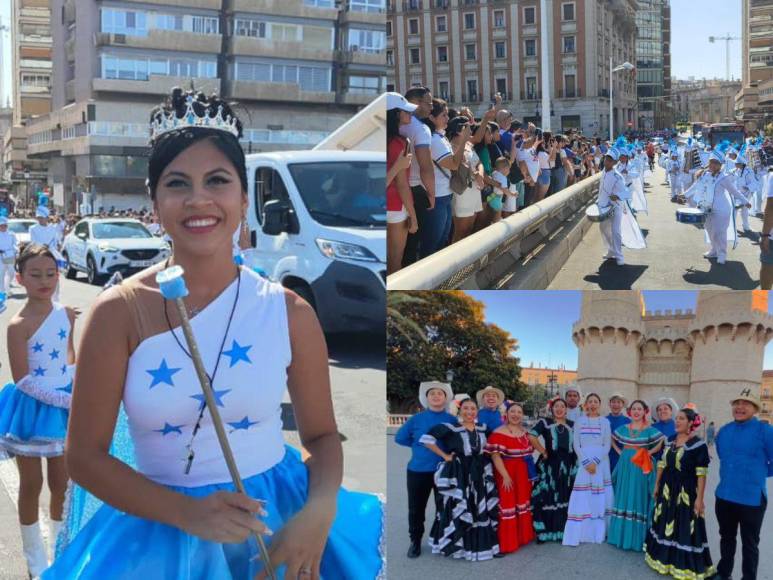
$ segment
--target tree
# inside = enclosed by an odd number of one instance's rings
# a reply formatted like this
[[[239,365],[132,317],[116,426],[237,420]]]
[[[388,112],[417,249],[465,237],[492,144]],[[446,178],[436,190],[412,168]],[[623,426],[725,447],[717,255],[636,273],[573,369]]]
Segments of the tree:
[[[528,396],[520,377],[519,359],[514,354],[518,347],[517,340],[496,325],[485,321],[483,304],[461,291],[435,291],[431,292],[406,292],[400,293],[419,300],[401,300],[400,315],[414,322],[426,335],[426,341],[411,340],[396,328],[397,321],[390,310],[387,316],[387,394],[392,412],[413,410],[417,402],[419,382],[430,380],[445,381],[447,370],[454,371],[453,389],[455,393],[467,393],[474,397],[476,391],[490,384],[501,388],[509,399],[522,400]]]

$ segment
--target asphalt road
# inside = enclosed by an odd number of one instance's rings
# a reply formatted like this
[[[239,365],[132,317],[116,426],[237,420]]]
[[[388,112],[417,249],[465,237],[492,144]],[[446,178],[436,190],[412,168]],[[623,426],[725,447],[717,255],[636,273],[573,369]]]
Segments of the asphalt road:
[[[532,543],[503,558],[475,563],[432,555],[427,543],[427,536],[435,513],[431,498],[427,510],[426,529],[421,558],[411,560],[405,556],[409,546],[408,532],[405,467],[410,457],[410,449],[396,444],[393,435],[387,435],[388,481],[387,549],[390,577],[402,580],[425,580],[429,579],[464,580],[471,578],[520,578],[535,579],[600,578],[641,580],[654,580],[665,577],[651,570],[645,562],[642,553],[620,550],[607,544],[586,544],[573,548],[554,543],[539,545]],[[718,527],[714,516],[714,491],[718,478],[718,462],[713,460],[710,467],[706,498],[707,528],[711,553],[715,566],[719,559],[719,542]],[[773,580],[773,509],[769,508],[763,525],[758,580]],[[741,578],[740,540],[739,536],[734,577]],[[768,479],[768,496],[773,498],[773,479]]]
[[[565,289],[722,289],[747,290],[759,287],[759,250],[758,235],[739,232],[739,243],[735,250],[728,248],[727,264],[720,265],[701,256],[709,248],[704,242],[704,230],[694,225],[680,223],[675,220],[675,209],[680,206],[670,201],[670,188],[665,184],[665,171],[656,164],[653,176],[647,180],[652,186],[645,189],[649,212],[637,214],[637,219],[646,239],[647,248],[640,250],[624,249],[626,265],[618,266],[611,260],[603,261],[602,256],[606,253],[599,227],[591,227],[550,285],[550,290]],[[750,224],[754,232],[760,232],[763,220],[751,216]],[[742,230],[739,212],[738,229]]]
[[[328,337],[330,371],[337,423],[342,437],[345,463],[343,485],[350,489],[382,494],[386,494],[386,443],[384,439],[385,389],[384,335],[340,335]],[[18,474],[13,461],[0,462],[0,580],[26,580],[26,566],[22,554],[16,508],[18,488]],[[76,323],[75,331],[76,347],[89,306],[100,292],[100,288],[88,285],[82,276],[75,281],[62,278],[61,303],[81,308],[82,314]],[[11,380],[7,352],[5,327],[13,315],[21,308],[24,298],[23,289],[15,287],[12,291],[7,310],[0,317],[0,387]],[[283,411],[285,422],[285,438],[290,445],[300,446],[287,395]],[[49,497],[44,484],[44,491],[41,497],[41,519],[47,519]]]

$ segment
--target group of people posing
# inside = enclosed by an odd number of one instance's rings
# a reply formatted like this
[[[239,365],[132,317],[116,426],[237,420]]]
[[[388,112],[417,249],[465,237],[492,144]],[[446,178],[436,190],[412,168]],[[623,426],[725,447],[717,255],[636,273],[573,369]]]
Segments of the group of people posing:
[[[468,108],[457,110],[450,108],[444,100],[433,97],[428,88],[412,87],[403,96],[397,93],[387,93],[387,185],[388,273],[392,273],[432,254],[474,233],[595,173],[598,167],[594,154],[600,142],[594,143],[574,131],[566,135],[543,132],[531,123],[523,123],[502,107],[501,98],[497,96],[495,105],[476,119]]]
[[[410,546],[408,558],[420,557],[424,529],[424,514],[430,494],[434,493],[436,513],[429,536],[432,553],[475,561],[502,557],[529,543],[560,542],[566,546],[606,542],[621,549],[643,552],[647,564],[657,572],[680,579],[731,578],[739,526],[743,543],[743,579],[754,580],[758,566],[760,531],[767,502],[766,477],[773,477],[773,428],[753,417],[760,409],[759,400],[746,389],[731,401],[734,421],[723,427],[715,437],[720,464],[720,483],[716,490],[716,513],[721,535],[721,560],[715,568],[710,554],[705,525],[706,480],[711,456],[707,442],[698,435],[704,420],[692,403],[680,408],[672,398],[660,398],[653,404],[657,420],[652,419],[650,406],[643,400],[628,401],[619,393],[609,397],[609,415],[601,416],[602,399],[596,392],[584,396],[573,386],[547,403],[547,414],[528,427],[521,404],[505,400],[503,390],[489,386],[470,397],[455,398],[449,384],[432,381],[420,383],[419,400],[425,410],[411,417],[396,434],[396,443],[413,448],[407,471]],[[714,430],[710,424],[708,434],[713,440]],[[458,405],[457,416],[448,411]]]

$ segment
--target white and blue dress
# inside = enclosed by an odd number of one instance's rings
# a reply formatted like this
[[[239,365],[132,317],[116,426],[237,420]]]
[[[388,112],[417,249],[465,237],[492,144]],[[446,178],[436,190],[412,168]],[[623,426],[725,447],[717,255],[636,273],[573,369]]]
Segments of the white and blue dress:
[[[28,374],[15,384],[9,383],[0,392],[0,460],[15,456],[50,457],[63,455],[71,395],[74,365],[67,365],[68,342],[71,330],[71,324],[65,307],[54,302],[52,310],[27,343]]]
[[[206,369],[211,374],[219,357],[220,363],[213,385],[216,401],[248,496],[266,501],[266,525],[276,533],[306,504],[309,473],[296,450],[284,444],[280,407],[287,383],[287,370],[292,358],[284,289],[250,271],[241,269],[241,276],[190,321]],[[208,411],[204,412],[200,428],[192,442],[194,460],[185,474],[191,435],[205,401],[191,360],[181,347],[187,346],[180,328],[143,339],[129,358],[123,396],[127,433],[122,433],[120,418],[111,452],[151,480],[184,495],[201,498],[221,490],[235,491]],[[262,569],[254,539],[240,544],[221,544],[192,536],[176,527],[126,514],[106,504],[96,506],[80,490],[68,494],[69,507],[55,562],[43,575],[43,579],[192,579],[223,580],[251,578]],[[336,515],[321,562],[321,577],[327,579],[370,579],[383,575],[383,507],[378,496],[340,490]],[[235,313],[221,353],[220,349],[232,307]],[[284,578],[284,567],[278,568],[278,578]]]

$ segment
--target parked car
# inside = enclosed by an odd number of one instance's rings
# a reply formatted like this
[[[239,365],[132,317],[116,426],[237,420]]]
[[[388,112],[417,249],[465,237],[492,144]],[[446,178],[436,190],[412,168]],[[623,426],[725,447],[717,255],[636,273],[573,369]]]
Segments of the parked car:
[[[79,271],[87,274],[89,284],[100,284],[109,276],[118,271],[126,277],[164,260],[171,253],[170,246],[163,240],[152,235],[142,223],[135,219],[111,218],[86,218],[77,223],[70,234],[65,237],[62,252],[66,265],[66,277],[74,279]]]
[[[384,152],[318,150],[314,151],[292,151],[252,154],[247,156],[249,199],[248,221],[253,250],[244,251],[246,264],[261,268],[273,279],[296,292],[313,306],[325,332],[360,331],[383,331],[385,322],[386,236],[385,178],[386,166]]]
[[[30,239],[29,231],[30,227],[38,223],[37,220],[31,219],[12,218],[8,220],[8,231],[15,234],[16,237],[19,244],[29,243]]]

